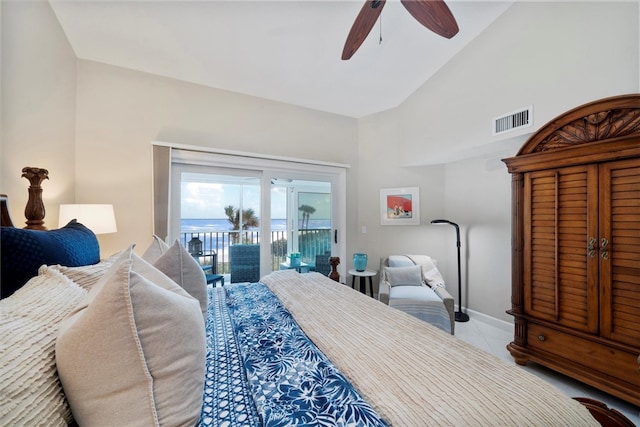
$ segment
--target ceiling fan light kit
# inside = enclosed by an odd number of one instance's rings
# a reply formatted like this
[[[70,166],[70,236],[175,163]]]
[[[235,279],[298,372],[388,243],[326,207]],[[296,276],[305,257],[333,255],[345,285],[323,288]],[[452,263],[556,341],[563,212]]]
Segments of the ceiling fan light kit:
[[[438,35],[450,39],[458,33],[459,29],[456,20],[447,5],[443,0],[401,0],[401,2],[410,14],[421,24]],[[378,19],[387,0],[366,0],[362,8],[356,18],[347,37],[342,54],[342,60],[349,60],[359,48],[366,38]]]

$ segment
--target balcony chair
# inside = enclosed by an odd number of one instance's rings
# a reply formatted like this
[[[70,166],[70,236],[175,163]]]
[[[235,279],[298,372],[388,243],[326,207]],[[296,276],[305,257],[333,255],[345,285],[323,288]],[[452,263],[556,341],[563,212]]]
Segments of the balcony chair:
[[[203,271],[205,272],[206,282],[207,284],[211,284],[215,287],[216,282],[220,282],[222,287],[224,284],[224,276],[220,274],[217,274],[217,254],[215,251],[211,254],[212,260],[212,264],[203,266]]]
[[[231,283],[246,282],[258,282],[260,278],[260,246],[253,244],[236,244],[229,247],[230,279]]]
[[[323,254],[318,254],[315,258],[315,271],[320,273],[328,277],[331,271],[331,266],[329,262],[329,259],[331,256],[329,252]]]
[[[453,335],[455,326],[454,303],[453,297],[448,293],[444,285],[444,281],[433,260],[425,255],[393,255],[381,259],[380,287],[378,297],[380,301],[433,325]]]

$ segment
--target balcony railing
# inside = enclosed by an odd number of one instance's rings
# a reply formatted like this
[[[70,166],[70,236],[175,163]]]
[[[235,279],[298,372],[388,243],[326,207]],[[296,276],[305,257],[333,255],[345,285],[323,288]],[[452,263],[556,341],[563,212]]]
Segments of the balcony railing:
[[[258,231],[226,231],[216,232],[205,231],[201,232],[191,232],[181,233],[180,240],[189,251],[199,240],[200,247],[199,252],[203,253],[198,260],[204,265],[211,264],[211,259],[207,259],[207,255],[214,251],[217,255],[217,274],[229,274],[229,246],[236,243],[253,244],[260,244],[260,236]],[[298,251],[301,255],[301,261],[315,266],[316,255],[329,254],[331,250],[331,229],[305,229],[298,231]],[[278,270],[280,263],[287,261],[287,231],[271,231],[271,265],[272,271]]]

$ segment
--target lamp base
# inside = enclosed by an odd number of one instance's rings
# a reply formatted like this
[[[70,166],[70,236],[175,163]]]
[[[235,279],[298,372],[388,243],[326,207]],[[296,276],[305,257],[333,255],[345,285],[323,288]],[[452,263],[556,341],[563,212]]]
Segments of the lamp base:
[[[467,314],[460,311],[456,312],[455,313],[455,321],[458,322],[465,322],[469,321],[469,317]]]

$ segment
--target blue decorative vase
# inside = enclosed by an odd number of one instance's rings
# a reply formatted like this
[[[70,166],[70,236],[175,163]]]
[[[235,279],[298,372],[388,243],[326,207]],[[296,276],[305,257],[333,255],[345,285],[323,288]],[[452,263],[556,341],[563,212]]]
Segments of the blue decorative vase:
[[[296,253],[292,253],[289,255],[290,265],[292,267],[299,267],[301,262],[301,254],[298,252],[294,252]]]
[[[353,261],[356,271],[360,272],[365,271],[367,265],[367,261],[368,259],[367,254],[363,253],[355,253],[353,256]]]

